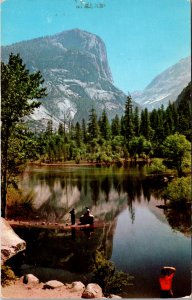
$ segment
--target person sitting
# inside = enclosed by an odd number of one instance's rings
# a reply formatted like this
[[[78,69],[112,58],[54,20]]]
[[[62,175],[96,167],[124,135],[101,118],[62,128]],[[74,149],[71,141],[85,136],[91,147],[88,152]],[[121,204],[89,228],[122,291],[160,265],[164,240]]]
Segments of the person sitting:
[[[176,268],[172,267],[164,267],[161,269],[161,273],[159,279],[160,286],[161,292],[160,294],[161,298],[171,298],[173,297],[173,293],[171,289],[172,289],[172,282],[174,275],[176,271]]]
[[[91,213],[90,215],[90,210],[91,209],[87,208],[85,213],[80,217],[80,221],[81,225],[85,225],[88,224],[92,225],[94,222],[94,217]]]

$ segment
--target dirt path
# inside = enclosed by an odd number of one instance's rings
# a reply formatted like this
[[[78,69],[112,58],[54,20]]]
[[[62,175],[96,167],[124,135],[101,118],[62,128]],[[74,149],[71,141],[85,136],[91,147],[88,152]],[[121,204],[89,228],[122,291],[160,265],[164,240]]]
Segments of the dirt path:
[[[54,289],[43,289],[43,283],[42,283],[32,286],[25,284],[19,279],[14,283],[8,286],[4,287],[1,288],[1,298],[15,298],[19,299],[36,298],[48,298],[52,299],[57,298],[64,298],[68,299],[71,298],[76,299],[81,298],[82,292],[82,291],[77,292],[72,290],[70,285],[65,285],[61,287]]]

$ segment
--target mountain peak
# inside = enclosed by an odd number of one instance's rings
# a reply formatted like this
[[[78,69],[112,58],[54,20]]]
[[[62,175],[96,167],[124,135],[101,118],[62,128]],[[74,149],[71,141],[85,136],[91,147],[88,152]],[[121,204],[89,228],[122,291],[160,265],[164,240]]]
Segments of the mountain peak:
[[[125,94],[113,85],[111,72],[108,63],[105,45],[101,38],[94,34],[76,28],[70,30],[64,31],[54,35],[26,41],[4,47],[2,47],[2,60],[7,61],[10,53],[19,53],[27,67],[31,71],[40,70],[44,79],[48,94],[46,98],[41,100],[43,111],[36,112],[36,120],[47,113],[47,112],[58,119],[63,120],[64,115],[76,121],[81,121],[82,118],[88,119],[90,109],[94,106],[99,116],[105,108],[110,118],[114,118],[116,114],[122,115],[124,108],[124,103],[126,98]]]
[[[146,107],[150,110],[161,107],[162,103],[166,107],[169,102],[174,102],[183,89],[189,82],[191,79],[191,57],[189,56],[182,59],[172,66],[171,66],[154,78],[144,90],[140,92],[135,92],[131,95],[135,101],[144,107]]]

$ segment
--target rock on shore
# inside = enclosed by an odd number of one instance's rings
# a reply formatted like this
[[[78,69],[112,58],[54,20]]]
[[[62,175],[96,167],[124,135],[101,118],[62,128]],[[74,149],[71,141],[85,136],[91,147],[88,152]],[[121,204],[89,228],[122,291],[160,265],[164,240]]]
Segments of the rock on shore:
[[[95,283],[91,283],[86,286],[80,281],[73,282],[70,284],[60,282],[56,280],[51,280],[45,283],[39,282],[39,279],[32,274],[28,274],[23,276],[18,280],[13,283],[12,285],[8,286],[2,287],[1,293],[4,298],[15,298],[19,299],[36,298],[59,298],[72,299],[87,298],[91,299],[98,298],[104,298],[102,290],[100,286]],[[116,295],[110,295],[109,298],[122,298]]]
[[[9,224],[4,218],[1,218],[1,257],[2,263],[5,263],[8,259],[17,254],[17,253],[26,249],[26,242],[19,237],[14,231]]]

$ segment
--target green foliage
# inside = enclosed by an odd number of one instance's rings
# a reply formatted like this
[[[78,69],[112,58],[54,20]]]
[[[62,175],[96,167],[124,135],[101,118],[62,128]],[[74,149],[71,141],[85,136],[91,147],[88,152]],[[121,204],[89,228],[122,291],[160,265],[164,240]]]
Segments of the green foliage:
[[[125,108],[124,123],[124,135],[127,141],[128,145],[131,138],[133,137],[134,133],[133,116],[132,105],[132,101],[131,96],[127,96],[127,99],[125,104]]]
[[[117,153],[113,156],[113,160],[118,167],[121,167],[123,165],[123,161],[118,153]]]
[[[31,114],[41,103],[36,100],[45,96],[46,89],[42,87],[44,80],[43,80],[40,72],[32,73],[30,74],[23,63],[19,55],[15,55],[11,54],[9,58],[8,65],[1,61],[1,120],[2,124],[1,137],[1,150],[2,173],[1,180],[2,184],[1,187],[2,199],[2,203],[1,208],[2,216],[5,216],[6,204],[7,179],[7,175],[9,171],[8,164],[8,158],[10,145],[10,141],[11,135],[17,123],[21,121],[22,118]]]
[[[149,168],[149,173],[154,174],[160,174],[164,173],[167,169],[165,165],[163,163],[162,159],[156,158],[154,158]]]
[[[27,130],[24,126],[20,124],[23,117],[30,114],[40,103],[33,99],[45,96],[45,90],[42,86],[43,80],[40,73],[29,74],[18,54],[17,56],[11,55],[8,65],[2,64],[2,184],[2,204],[5,203],[7,184],[11,183],[16,185],[14,178],[22,169],[24,164],[28,161],[37,160],[43,162],[63,162],[69,160],[74,160],[78,164],[83,160],[93,162],[109,164],[113,162],[120,166],[130,157],[136,160],[139,158],[146,159],[151,156],[168,158],[171,166],[177,169],[179,176],[190,166],[190,144],[186,138],[190,139],[190,127],[191,105],[189,99],[189,89],[190,85],[181,93],[176,104],[170,104],[165,110],[163,106],[150,112],[146,109],[140,111],[136,107],[133,111],[131,95],[127,97],[125,105],[125,113],[120,119],[117,114],[110,124],[105,109],[98,120],[96,112],[93,107],[89,112],[90,104],[86,110],[89,116],[88,125],[84,119],[80,122],[73,125],[69,117],[64,114],[64,122],[60,124],[57,132],[53,131],[52,119],[48,121],[46,130],[32,133]],[[150,168],[150,172],[155,173],[161,173],[166,169],[160,160],[154,160]],[[182,132],[182,129],[186,136],[175,132]],[[185,121],[185,115],[187,115],[187,121]],[[1,209],[4,211],[4,204]]]
[[[26,162],[30,160],[34,160],[38,158],[38,144],[34,137],[33,133],[29,132],[26,127],[22,124],[18,123],[12,131],[9,140],[9,147],[7,153],[7,185],[11,184],[17,187],[16,180],[16,176],[23,171]]]
[[[92,140],[98,138],[99,134],[99,128],[98,123],[97,116],[96,112],[94,108],[92,108],[89,116],[88,130],[89,136],[89,140]]]
[[[188,85],[181,93],[178,97],[176,104],[177,106],[178,104],[177,112],[178,110],[178,131],[183,134],[190,140],[191,139],[191,135],[192,117],[192,112],[191,93],[191,81]]]
[[[153,133],[153,131],[151,127],[149,114],[147,108],[145,108],[141,113],[141,119],[140,130],[140,134],[142,135],[148,140],[152,137]]]
[[[133,137],[130,142],[129,145],[129,152],[132,157],[136,157],[137,156],[141,157],[141,153],[143,157],[145,157],[151,154],[152,154],[152,146],[151,142],[146,140],[144,136],[139,136],[141,137]]]
[[[111,131],[110,124],[105,110],[103,110],[99,123],[101,137],[105,139],[105,140],[109,140],[110,139]]]
[[[81,158],[80,154],[77,154],[75,158],[75,163],[78,164],[80,163]]]
[[[111,133],[113,137],[121,135],[120,134],[120,121],[118,116],[117,114],[113,120],[112,118],[111,127]]]
[[[172,204],[179,203],[185,203],[189,201],[191,201],[191,178],[189,177],[180,177],[182,178],[177,178],[170,182],[164,193],[164,197],[167,199],[169,199]]]
[[[176,133],[173,135],[171,135],[166,138],[163,145],[163,150],[165,157],[169,158],[172,162],[173,166],[175,166],[178,172],[178,175],[181,176],[183,172],[183,165],[185,161],[190,159],[190,154],[191,146],[189,141],[187,141],[186,137],[183,135]]]
[[[1,267],[1,282],[2,286],[5,286],[10,284],[17,279],[17,278],[14,273],[9,266],[3,265]]]
[[[83,119],[81,125],[77,122],[75,126],[70,122],[66,131],[62,123],[59,126],[58,132],[53,132],[52,123],[51,119],[48,123],[45,131],[28,137],[22,145],[26,150],[26,154],[28,148],[28,159],[37,159],[41,156],[40,160],[45,162],[62,162],[68,160],[75,160],[77,164],[84,159],[89,161],[110,164],[112,161],[120,165],[122,164],[122,159],[127,159],[129,156],[135,159],[140,158],[145,159],[153,155],[162,157],[162,152],[166,156],[162,143],[165,133],[174,132],[176,125],[177,116],[174,104],[170,104],[165,112],[163,107],[150,113],[146,109],[140,114],[137,108],[130,114],[134,127],[134,134],[128,142],[125,137],[126,128],[125,115],[121,119],[121,124],[117,114],[111,123],[111,135],[110,132],[110,125],[105,111],[104,110],[98,122],[94,108],[90,112],[90,117],[88,127]],[[189,166],[189,158],[185,155],[181,164],[183,171]],[[145,129],[145,135],[150,135],[149,141],[139,132],[143,130],[140,127],[141,118]],[[159,172],[160,165],[153,167]],[[13,151],[14,155],[17,155],[17,151]],[[92,135],[98,136],[91,139]],[[94,134],[94,128],[96,128],[96,134]],[[23,156],[22,151],[18,152]],[[172,160],[172,164],[175,165]]]
[[[139,136],[140,132],[140,120],[139,111],[138,107],[136,107],[133,114],[133,118],[134,130],[135,136]]]
[[[123,272],[119,271],[116,270],[114,264],[105,258],[104,253],[97,250],[96,253],[95,258],[95,262],[93,268],[93,276],[92,281],[100,285],[105,295],[107,295],[113,293],[118,293],[122,291],[124,287],[131,285],[130,281],[131,281],[132,277],[127,274]]]

